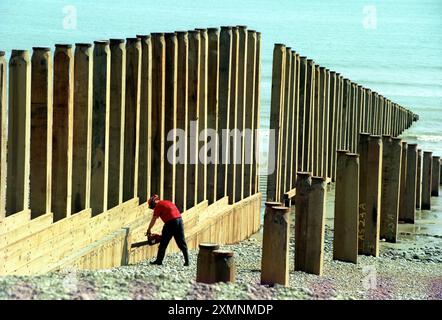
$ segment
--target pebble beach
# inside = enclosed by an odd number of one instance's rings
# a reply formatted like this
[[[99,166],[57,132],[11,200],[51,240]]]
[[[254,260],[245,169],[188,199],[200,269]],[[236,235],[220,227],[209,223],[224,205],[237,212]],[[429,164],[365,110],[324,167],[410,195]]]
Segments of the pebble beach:
[[[346,263],[332,260],[332,230],[327,225],[325,241],[324,272],[322,277],[294,271],[294,237],[290,242],[290,284],[287,288],[279,285],[272,287],[260,285],[261,251],[260,233],[241,243],[222,247],[234,251],[236,270],[236,283],[220,283],[209,285],[195,282],[196,271],[197,251],[190,251],[191,265],[184,268],[182,254],[176,253],[167,255],[162,266],[151,266],[147,260],[139,264],[98,271],[87,271],[63,270],[59,272],[30,277],[11,276],[0,278],[0,299],[24,299],[117,300],[285,300],[326,299],[340,300],[357,299],[379,300],[392,299],[411,299],[415,300],[442,299],[442,236],[427,234],[416,236],[406,232],[399,233],[400,245],[382,243],[380,257],[359,256],[358,264]]]

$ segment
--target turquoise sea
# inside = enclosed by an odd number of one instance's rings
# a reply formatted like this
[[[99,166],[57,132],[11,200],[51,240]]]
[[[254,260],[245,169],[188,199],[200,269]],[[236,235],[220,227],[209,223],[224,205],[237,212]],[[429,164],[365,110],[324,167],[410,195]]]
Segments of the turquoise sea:
[[[272,51],[274,43],[284,43],[300,53],[314,59],[318,63],[338,72],[351,79],[382,94],[394,101],[409,108],[420,115],[420,121],[402,135],[410,142],[416,142],[426,150],[432,150],[435,154],[442,155],[442,0],[386,0],[378,1],[356,0],[347,1],[339,0],[330,1],[308,0],[275,0],[271,1],[255,0],[222,0],[163,1],[140,0],[124,1],[118,0],[96,0],[92,1],[76,0],[0,0],[0,50],[30,49],[34,46],[53,46],[57,43],[91,42],[100,39],[132,37],[136,34],[193,29],[197,27],[218,27],[222,25],[245,25],[262,33],[262,127],[268,127],[269,117]]]

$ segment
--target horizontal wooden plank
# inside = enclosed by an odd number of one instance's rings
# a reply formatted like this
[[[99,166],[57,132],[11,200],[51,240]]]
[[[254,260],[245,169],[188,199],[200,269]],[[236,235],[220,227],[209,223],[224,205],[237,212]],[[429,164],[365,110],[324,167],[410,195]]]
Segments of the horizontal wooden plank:
[[[6,233],[10,232],[27,224],[31,219],[31,212],[28,208],[26,210],[16,213],[1,220],[0,221],[0,235]]]
[[[52,212],[47,214],[43,215],[29,221],[24,225],[8,232],[0,235],[0,249],[13,243],[25,238],[46,228],[50,226],[53,222],[53,216]]]

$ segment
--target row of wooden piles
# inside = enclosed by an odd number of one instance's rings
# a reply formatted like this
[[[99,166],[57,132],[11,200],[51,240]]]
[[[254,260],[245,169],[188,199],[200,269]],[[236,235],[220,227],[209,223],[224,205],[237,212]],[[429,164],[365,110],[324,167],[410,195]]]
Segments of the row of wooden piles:
[[[396,243],[398,238],[398,223],[415,223],[416,209],[431,210],[431,196],[438,197],[441,183],[441,163],[439,157],[432,157],[431,152],[424,152],[423,160],[415,144],[407,144],[398,138],[371,136],[367,134],[361,134],[359,145],[359,154],[340,149],[337,153],[336,192],[334,211],[333,244],[333,259],[346,262],[357,263],[359,255],[379,256],[380,240]],[[309,173],[298,173],[295,200],[295,238],[294,269],[322,276],[323,268],[327,186],[323,177],[314,177]],[[290,208],[276,202],[267,202],[264,221],[261,280],[263,284],[278,284],[289,285],[289,272]]]
[[[0,219],[30,209],[33,218],[53,211],[55,221],[89,208],[96,215],[136,197],[143,203],[153,193],[175,202],[183,212],[206,200],[212,203],[228,195],[230,204],[258,193],[258,141],[252,133],[252,143],[246,146],[242,136],[230,135],[230,139],[221,139],[224,130],[254,131],[259,128],[261,34],[244,26],[237,26],[145,35],[124,39],[115,39],[73,45],[57,44],[53,55],[50,48],[33,47],[32,56],[28,50],[13,50],[8,63],[5,52],[0,52],[1,161],[0,172]],[[184,141],[178,141],[178,131],[184,132]],[[208,129],[216,134],[215,138],[208,134]],[[179,143],[185,147],[178,150]]]
[[[269,162],[275,170],[270,170],[267,183],[267,201],[282,201],[286,196],[293,197],[296,184],[297,172],[311,172],[313,176],[323,177],[328,181],[336,181],[337,150],[347,150],[357,153],[359,132],[365,132],[375,135],[389,135],[395,137],[411,126],[418,116],[405,108],[381,95],[346,78],[342,75],[317,64],[312,60],[281,44],[276,44],[273,53],[272,91],[271,102],[270,127],[276,138],[275,143],[269,145]]]
[[[261,283],[266,284],[278,284],[288,285],[289,273],[290,206],[295,203],[295,235],[294,270],[322,275],[323,269],[327,182],[336,181],[333,235],[333,259],[356,263],[359,255],[379,256],[380,240],[391,242],[398,241],[398,223],[416,223],[416,209],[431,210],[431,196],[438,196],[442,177],[440,158],[418,148],[417,144],[411,144],[397,137],[417,120],[418,116],[377,93],[356,84],[336,73],[320,66],[281,44],[276,44],[274,52],[272,90],[271,129],[276,130],[277,144],[269,146],[269,157],[275,157],[275,172],[268,177],[267,200],[264,221]]]

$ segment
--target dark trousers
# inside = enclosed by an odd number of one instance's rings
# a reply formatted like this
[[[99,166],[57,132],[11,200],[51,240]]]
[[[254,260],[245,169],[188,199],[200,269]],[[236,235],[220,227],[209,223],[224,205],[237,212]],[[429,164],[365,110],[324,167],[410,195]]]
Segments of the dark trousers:
[[[182,218],[178,218],[170,221],[164,224],[162,231],[161,239],[158,251],[158,253],[156,261],[161,264],[164,258],[167,247],[172,237],[174,237],[176,243],[179,248],[182,252],[184,256],[185,262],[188,263],[188,250],[187,245],[185,240],[184,229]]]

